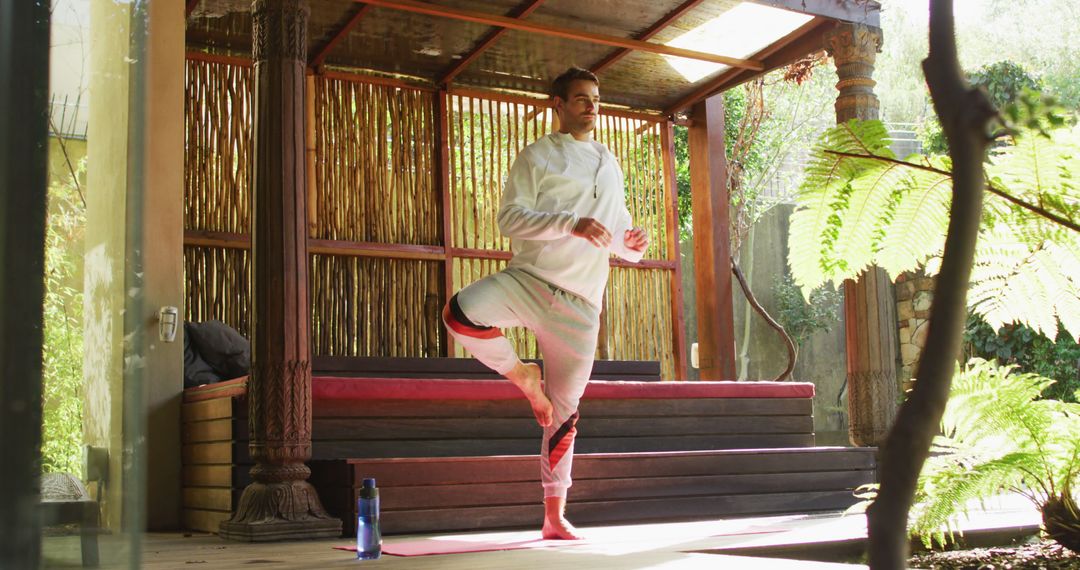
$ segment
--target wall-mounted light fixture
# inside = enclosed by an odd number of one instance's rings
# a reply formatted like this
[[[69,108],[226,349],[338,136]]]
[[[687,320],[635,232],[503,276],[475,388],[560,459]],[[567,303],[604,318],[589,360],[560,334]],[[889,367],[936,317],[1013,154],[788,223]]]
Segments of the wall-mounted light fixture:
[[[164,342],[174,342],[179,324],[179,312],[177,307],[171,306],[162,306],[159,312],[159,339]]]

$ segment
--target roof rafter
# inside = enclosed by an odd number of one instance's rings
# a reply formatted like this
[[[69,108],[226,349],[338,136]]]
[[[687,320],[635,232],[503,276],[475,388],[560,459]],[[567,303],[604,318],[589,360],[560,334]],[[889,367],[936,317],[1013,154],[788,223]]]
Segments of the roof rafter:
[[[705,0],[688,0],[670,12],[641,33],[635,36],[635,39],[644,41],[649,39],[691,10],[703,2]],[[619,48],[589,68],[593,73],[598,74],[603,70],[610,66],[634,50],[627,48]]]
[[[764,68],[763,64],[759,61],[740,59],[642,41],[562,27],[536,23],[480,12],[465,10],[410,0],[355,0],[372,5],[424,14],[461,20],[592,43],[712,62],[745,69],[760,70]]]
[[[494,44],[496,40],[506,33],[507,28],[501,27],[496,27],[475,44],[472,50],[443,74],[436,83],[440,85],[446,85],[465,69],[486,50]],[[533,12],[545,0],[526,0],[506,16],[517,19],[523,19]]]
[[[683,97],[667,107],[664,111],[664,115],[672,115],[686,109],[716,93],[743,83],[777,68],[788,64],[806,55],[824,49],[823,34],[837,25],[833,21],[820,17],[816,17],[754,56],[764,63],[764,68],[760,70],[750,70],[735,68],[725,71],[688,95]]]
[[[346,23],[342,25],[320,49],[316,53],[309,61],[309,67],[314,68],[322,65],[326,58],[339,41],[345,37],[359,22],[364,15],[371,9],[371,5],[367,4],[358,4]]]
[[[788,10],[809,15],[843,21],[880,27],[880,16],[881,6],[879,2],[871,0],[749,0],[754,3]]]

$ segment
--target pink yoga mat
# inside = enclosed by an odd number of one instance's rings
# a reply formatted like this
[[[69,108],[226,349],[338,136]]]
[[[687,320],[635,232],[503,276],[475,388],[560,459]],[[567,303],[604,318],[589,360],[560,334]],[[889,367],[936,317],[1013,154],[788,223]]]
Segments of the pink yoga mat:
[[[474,541],[432,538],[404,541],[397,541],[383,544],[383,554],[399,556],[418,556],[511,550],[563,546],[581,544],[586,541],[546,540],[542,539],[526,540],[510,540],[504,541],[492,540]],[[356,546],[334,546],[335,549],[355,552]]]
[[[418,556],[513,550],[580,545],[589,543],[606,542],[603,538],[591,541],[587,539],[574,541],[534,539],[522,540],[512,536],[503,538],[467,540],[455,538],[424,538],[383,543],[383,554],[399,556]],[[784,532],[784,529],[755,526],[732,528],[725,532],[719,532],[703,527],[696,532],[679,534],[682,539],[697,539],[711,537],[736,536],[766,534]],[[335,549],[355,552],[356,546],[335,546]]]

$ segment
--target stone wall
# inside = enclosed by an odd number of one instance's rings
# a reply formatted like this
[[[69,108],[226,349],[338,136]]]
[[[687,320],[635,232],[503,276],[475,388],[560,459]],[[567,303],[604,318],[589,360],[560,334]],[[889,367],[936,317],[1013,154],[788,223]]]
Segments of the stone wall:
[[[911,389],[913,380],[917,372],[917,363],[926,342],[929,314],[933,296],[934,279],[918,273],[904,273],[899,276],[895,283],[899,340],[902,365],[899,373],[902,391],[906,392]]]

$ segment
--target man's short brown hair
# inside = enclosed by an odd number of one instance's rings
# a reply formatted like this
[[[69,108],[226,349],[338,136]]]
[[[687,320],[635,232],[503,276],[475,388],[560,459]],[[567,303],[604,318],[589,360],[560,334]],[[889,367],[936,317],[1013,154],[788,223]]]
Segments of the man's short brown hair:
[[[553,80],[550,94],[552,98],[557,97],[567,101],[569,88],[571,83],[576,80],[587,80],[592,82],[599,86],[599,82],[595,74],[585,69],[574,66],[573,65]]]

